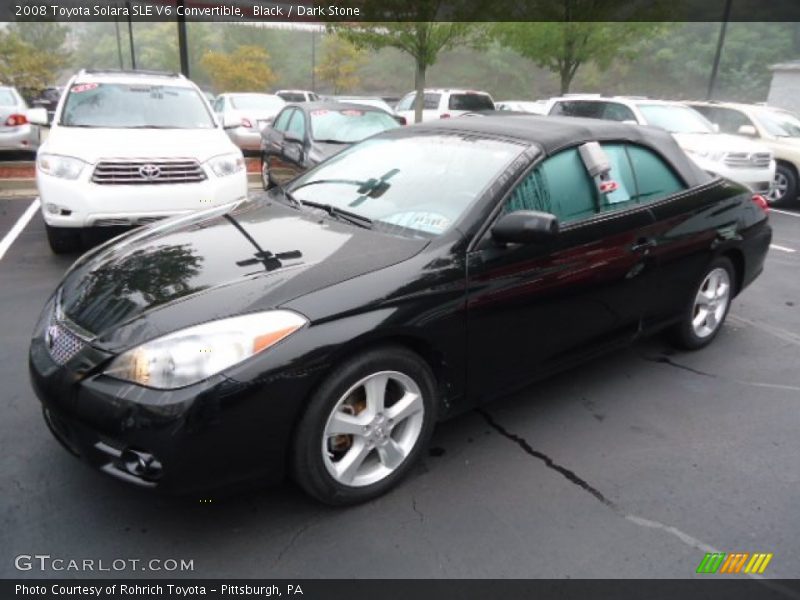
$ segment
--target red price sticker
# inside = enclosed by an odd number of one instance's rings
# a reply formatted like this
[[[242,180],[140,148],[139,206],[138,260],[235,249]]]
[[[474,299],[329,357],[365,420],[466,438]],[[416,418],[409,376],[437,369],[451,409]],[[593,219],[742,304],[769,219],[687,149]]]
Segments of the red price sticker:
[[[71,89],[71,93],[79,93],[94,89],[98,87],[98,83],[87,83],[83,84],[74,85]]]
[[[353,109],[348,109],[340,111],[342,115],[349,116],[362,116],[364,115],[364,111],[357,110]]]

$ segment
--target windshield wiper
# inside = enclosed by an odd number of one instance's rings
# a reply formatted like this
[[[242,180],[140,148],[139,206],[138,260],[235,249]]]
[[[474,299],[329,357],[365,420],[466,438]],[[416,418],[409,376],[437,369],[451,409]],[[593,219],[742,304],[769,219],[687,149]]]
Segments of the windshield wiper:
[[[371,229],[373,221],[369,218],[358,214],[343,210],[330,204],[319,203],[306,200],[303,204],[309,206],[323,210],[330,216],[357,226],[367,229]]]
[[[285,201],[300,210],[302,210],[303,206],[303,202],[297,198],[283,186],[277,186],[283,197]]]
[[[315,139],[314,141],[322,143],[335,144],[350,144],[354,142],[352,142],[343,140],[333,139]]]
[[[306,182],[294,187],[292,191],[296,191],[302,188],[320,184],[341,184],[352,185],[361,187],[366,182],[354,180],[338,179],[320,179]]]

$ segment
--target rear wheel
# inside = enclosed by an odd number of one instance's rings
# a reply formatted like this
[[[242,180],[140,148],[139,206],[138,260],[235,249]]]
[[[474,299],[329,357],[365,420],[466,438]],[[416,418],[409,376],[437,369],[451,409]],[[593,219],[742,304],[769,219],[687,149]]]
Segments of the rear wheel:
[[[775,206],[784,206],[792,203],[797,200],[798,192],[798,184],[797,175],[791,167],[782,164],[778,164],[776,170],[772,188],[767,197],[769,204]]]
[[[49,245],[53,253],[58,254],[72,253],[78,251],[81,247],[81,230],[76,228],[64,228],[45,225]]]
[[[406,474],[430,437],[435,419],[435,380],[427,364],[413,352],[400,347],[387,347],[370,351],[355,357],[335,370],[314,394],[296,433],[293,452],[293,474],[296,481],[310,494],[325,503],[336,505],[354,504],[374,498],[390,489]]]
[[[735,271],[730,260],[724,257],[719,257],[713,261],[705,273],[694,295],[685,309],[682,321],[673,328],[672,333],[673,341],[681,348],[692,350],[704,347],[711,343],[718,333],[727,315],[736,285]]]

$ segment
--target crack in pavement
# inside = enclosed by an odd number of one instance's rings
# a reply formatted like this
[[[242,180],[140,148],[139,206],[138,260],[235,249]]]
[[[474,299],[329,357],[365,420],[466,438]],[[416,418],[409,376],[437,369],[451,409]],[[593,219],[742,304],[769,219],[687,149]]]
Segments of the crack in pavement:
[[[424,515],[417,507],[416,497],[412,497],[412,508],[415,513],[419,516],[420,523],[424,523]]]
[[[707,553],[715,553],[720,552],[716,548],[688,534],[673,526],[625,512],[619,505],[607,498],[598,490],[571,470],[557,463],[547,455],[534,449],[526,439],[509,431],[502,426],[484,409],[475,409],[490,426],[503,436],[516,444],[527,454],[541,461],[549,468],[564,476],[567,480],[581,488],[625,520],[640,527],[662,531],[676,538],[686,545]],[[749,573],[747,576],[780,593],[796,600],[800,600],[800,595],[779,583],[773,582],[757,574]]]
[[[544,463],[547,467],[559,473],[569,481],[581,488],[593,496],[602,503],[613,510],[619,512],[618,507],[598,490],[571,470],[557,463],[545,454],[532,448],[532,446],[523,438],[510,432],[494,420],[494,419],[488,412],[483,409],[477,409],[477,411],[491,427],[508,439],[516,443],[525,453],[538,459]]]
[[[292,536],[285,546],[281,550],[276,557],[271,566],[274,567],[281,561],[283,557],[294,545],[301,535],[311,527],[316,521],[316,520],[305,524],[298,529]]]
[[[673,360],[666,356],[650,357],[644,355],[640,355],[643,360],[661,364],[666,364],[673,367],[691,372],[698,375],[713,378],[718,378],[717,375],[705,372],[686,365],[674,362]]]

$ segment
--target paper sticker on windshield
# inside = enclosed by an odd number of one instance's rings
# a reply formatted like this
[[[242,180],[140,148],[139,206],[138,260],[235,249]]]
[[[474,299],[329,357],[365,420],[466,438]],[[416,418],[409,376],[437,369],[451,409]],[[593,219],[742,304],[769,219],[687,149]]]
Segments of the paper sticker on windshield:
[[[432,234],[440,234],[448,228],[451,222],[446,216],[437,213],[427,212],[402,212],[390,216],[381,220],[392,224]]]
[[[363,116],[365,111],[353,109],[344,109],[346,110],[341,110],[340,113],[346,116]]]
[[[70,91],[73,93],[79,93],[94,89],[98,87],[98,83],[87,83],[83,84],[73,85]]]
[[[326,114],[330,112],[329,110],[325,109],[317,109],[310,112],[311,116],[317,116]]]

